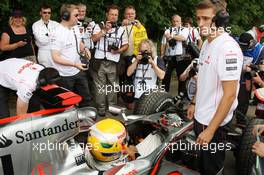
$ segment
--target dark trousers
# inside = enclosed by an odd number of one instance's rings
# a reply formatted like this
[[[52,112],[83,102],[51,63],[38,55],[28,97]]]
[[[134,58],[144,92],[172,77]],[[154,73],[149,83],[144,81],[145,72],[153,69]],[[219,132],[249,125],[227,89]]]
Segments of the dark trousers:
[[[9,95],[12,90],[11,90],[0,85],[0,119],[10,117],[9,105],[8,100],[9,102]],[[33,95],[29,101],[28,109],[27,112],[29,113],[34,112],[40,110],[40,104],[35,96]]]
[[[3,118],[9,117],[10,116],[9,107],[8,101],[9,95],[10,90],[0,85],[0,119]]]
[[[176,72],[178,79],[182,73],[183,73],[190,63],[192,61],[188,60],[184,60],[184,59],[180,61],[176,61],[178,56],[172,56],[174,57],[170,57],[168,62],[167,64],[167,68],[165,76],[163,81],[162,84],[165,85],[165,89],[168,93],[170,88],[171,77],[173,70],[176,69]],[[186,92],[185,81],[178,81],[178,95],[181,92]]]
[[[224,167],[225,153],[225,149],[222,148],[224,146],[222,146],[220,151],[220,147],[219,149],[214,149],[219,145],[221,144],[222,145],[226,143],[224,141],[226,137],[226,132],[224,128],[225,127],[219,127],[216,131],[210,143],[210,144],[214,144],[211,146],[211,149],[201,149],[200,154],[200,164],[199,169],[200,167],[200,173],[203,175],[215,175]],[[197,137],[202,131],[206,129],[207,126],[200,124],[198,121],[194,120],[194,131]],[[215,146],[213,148],[213,145],[217,145]]]
[[[241,84],[240,87],[238,97],[238,103],[237,110],[245,115],[246,115],[248,110],[249,104],[250,95],[250,91],[247,91],[246,88],[245,84]]]
[[[74,92],[82,97],[82,101],[79,103],[79,107],[86,107],[90,105],[90,101],[91,99],[89,91],[88,82],[86,76],[84,72],[80,71],[79,73],[73,76],[62,77],[62,81],[61,83],[62,87],[63,87],[69,90]]]

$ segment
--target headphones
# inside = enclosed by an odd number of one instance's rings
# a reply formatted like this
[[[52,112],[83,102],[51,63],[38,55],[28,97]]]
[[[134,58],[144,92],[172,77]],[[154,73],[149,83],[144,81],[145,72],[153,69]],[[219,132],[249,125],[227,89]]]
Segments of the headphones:
[[[219,10],[216,14],[212,20],[212,22],[214,22],[216,27],[218,28],[221,27],[226,28],[229,22],[229,13],[227,11],[223,10]],[[221,4],[220,0],[211,0],[211,1],[214,5],[219,4]]]
[[[65,11],[62,12],[61,17],[62,20],[69,21],[70,19],[70,12],[69,12],[65,10]]]
[[[216,27],[218,28],[221,27],[226,28],[229,22],[229,13],[223,10],[219,10],[221,11],[218,11],[214,17],[213,16],[212,22],[214,22]]]
[[[264,31],[264,25],[260,25],[258,28],[259,32],[263,33]]]

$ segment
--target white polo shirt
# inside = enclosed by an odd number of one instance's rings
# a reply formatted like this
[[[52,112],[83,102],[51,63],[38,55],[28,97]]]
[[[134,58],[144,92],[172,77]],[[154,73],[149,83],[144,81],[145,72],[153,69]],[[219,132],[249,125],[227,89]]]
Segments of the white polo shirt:
[[[20,99],[25,102],[28,103],[32,95],[32,93],[36,88],[36,81],[39,75],[39,73],[44,67],[27,60],[14,58],[10,58],[0,62],[0,85],[7,88],[17,91],[17,94]]]
[[[196,103],[195,110],[195,119],[200,123],[204,125],[208,125],[214,116],[221,99],[223,95],[222,81],[237,80],[237,96],[239,89],[239,83],[243,61],[243,55],[241,50],[239,46],[233,38],[226,33],[225,33],[215,38],[210,44],[206,39],[201,50],[199,61],[200,60],[197,85]],[[238,103],[236,98],[231,107],[228,114],[224,120],[221,125],[222,126],[226,124],[232,119],[233,113]]]
[[[112,54],[110,51],[108,46],[112,45],[113,43],[117,43],[119,48],[121,48],[123,45],[128,44],[127,34],[126,36],[124,27],[120,26],[122,27],[115,28],[113,28],[108,32],[106,34],[103,38],[102,36],[98,42],[97,40],[95,55],[94,57],[97,59],[104,59],[106,56],[106,59],[111,61],[118,62],[119,62],[120,56],[120,54]],[[99,26],[100,25],[96,25],[94,30],[94,34],[98,34],[101,30]]]
[[[50,40],[52,37],[56,27],[60,24],[59,23],[55,21],[51,20],[50,19],[46,27],[43,20],[41,19],[37,21],[32,25],[33,35],[34,33],[35,42],[39,49],[51,50],[50,49]]]
[[[184,54],[184,50],[183,48],[182,41],[177,41],[177,43],[174,47],[170,47],[166,38],[165,35],[169,34],[174,37],[176,35],[180,35],[182,36],[187,40],[189,34],[189,30],[187,28],[183,27],[172,27],[170,28],[165,30],[162,40],[162,44],[165,45],[166,45],[165,55],[168,56],[173,56],[180,55]]]
[[[56,29],[54,33],[54,38],[52,38],[51,43],[51,50],[57,51],[60,52],[61,57],[74,63],[80,63],[80,57],[78,53],[77,54],[77,49],[75,35],[76,35],[78,47],[78,52],[80,48],[80,44],[81,40],[79,30],[77,25],[69,29],[60,24]],[[67,66],[59,64],[58,64],[54,62],[54,63],[53,67],[58,70],[61,76],[72,76],[77,74],[80,70],[75,67],[71,66]]]
[[[139,63],[136,69],[134,81],[135,95],[134,97],[136,98],[140,98],[144,92],[148,92],[152,89],[157,89],[157,76],[154,70],[150,64],[144,65]],[[143,85],[140,83],[142,80],[146,82],[145,83],[145,85]],[[155,64],[157,64],[157,56],[154,60]],[[143,79],[143,75],[144,75],[144,80]]]

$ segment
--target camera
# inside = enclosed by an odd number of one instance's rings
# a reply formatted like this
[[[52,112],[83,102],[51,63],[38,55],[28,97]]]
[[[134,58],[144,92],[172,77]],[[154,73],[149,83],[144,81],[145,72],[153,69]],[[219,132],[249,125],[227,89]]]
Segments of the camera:
[[[251,77],[256,77],[256,73],[257,73],[261,72],[259,70],[259,66],[257,65],[252,64],[248,66],[251,68],[251,71],[245,72],[244,75],[245,79],[250,80],[253,78]]]
[[[175,47],[177,43],[177,40],[175,39],[170,39],[168,42],[170,47]]]
[[[133,21],[132,20],[131,25],[136,25],[138,23],[135,19],[135,21]]]
[[[112,26],[112,28],[116,28],[120,26],[115,22],[111,22]]]
[[[116,42],[114,42],[110,45],[108,45],[108,50],[110,53],[112,49],[113,50],[115,51],[119,49],[119,44]]]
[[[82,64],[84,64],[86,65],[82,67],[84,68],[89,68],[89,63],[90,65],[89,60],[87,57],[83,56],[82,55],[80,59]]]
[[[148,61],[151,57],[150,53],[147,52],[149,51],[145,51],[141,53],[142,57],[141,61],[140,59],[140,64],[146,65],[147,63],[148,65]]]
[[[189,72],[189,76],[191,77],[195,77],[193,76],[197,75],[198,71],[198,69],[197,65],[199,64],[199,60],[198,59],[194,59],[193,62],[192,66]]]
[[[92,18],[85,18],[82,25],[85,29],[88,27],[89,23],[93,22],[92,21]]]

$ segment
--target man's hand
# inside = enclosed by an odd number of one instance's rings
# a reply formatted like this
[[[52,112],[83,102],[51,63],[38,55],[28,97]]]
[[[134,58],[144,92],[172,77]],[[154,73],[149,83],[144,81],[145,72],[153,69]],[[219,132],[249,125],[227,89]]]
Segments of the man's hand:
[[[196,141],[196,143],[201,145],[205,144],[209,144],[211,141],[214,135],[214,131],[213,131],[208,128],[207,128],[202,132],[200,133]]]
[[[195,106],[191,104],[188,106],[187,113],[187,118],[191,120],[193,119],[195,110]]]
[[[86,65],[87,64],[77,63],[73,66],[75,67],[79,69],[79,70],[83,70],[84,71],[89,69],[87,68]]]
[[[264,131],[264,125],[255,125],[252,132],[254,136],[261,135]]]
[[[263,83],[263,82],[258,73],[257,72],[255,77],[252,77],[253,82],[259,84],[259,85]]]
[[[167,40],[173,39],[172,38],[172,37],[170,33],[165,33],[165,36]]]
[[[142,58],[142,55],[140,54],[139,53],[136,57],[136,58],[139,62]]]
[[[156,65],[152,57],[150,55],[148,60],[149,64],[153,65],[152,66],[152,67]]]
[[[86,59],[87,57],[90,61],[91,57],[91,53],[89,49],[87,48],[85,48],[84,52]]]
[[[110,21],[106,21],[105,28],[104,28],[106,32],[110,31],[112,28],[112,23]]]
[[[253,152],[259,156],[262,157],[264,157],[264,143],[259,141],[257,141],[252,147],[252,152]]]
[[[122,25],[125,26],[129,25],[130,23],[131,22],[127,19],[125,19],[122,21]]]
[[[127,147],[126,148],[125,152],[130,156],[128,157],[132,160],[135,160],[136,159],[135,155],[138,151],[136,147],[133,145],[131,145]]]
[[[119,49],[115,50],[111,49],[111,53],[114,54],[120,54],[121,53]]]

